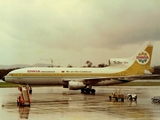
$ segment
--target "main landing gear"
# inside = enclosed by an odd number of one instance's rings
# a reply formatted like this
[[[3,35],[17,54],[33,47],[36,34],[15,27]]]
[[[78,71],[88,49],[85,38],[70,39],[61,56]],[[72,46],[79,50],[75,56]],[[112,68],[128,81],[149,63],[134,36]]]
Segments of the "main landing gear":
[[[86,88],[82,88],[81,91],[81,93],[87,94],[91,94],[89,93],[94,94],[95,94],[96,90],[94,89]]]

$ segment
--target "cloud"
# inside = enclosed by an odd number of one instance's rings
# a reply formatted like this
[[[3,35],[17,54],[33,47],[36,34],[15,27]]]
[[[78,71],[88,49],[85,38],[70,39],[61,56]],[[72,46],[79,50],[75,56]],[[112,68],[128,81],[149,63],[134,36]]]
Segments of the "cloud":
[[[156,0],[149,1],[143,0],[139,1],[139,0],[130,1],[126,0],[121,1],[115,0],[103,0],[99,1],[95,0],[66,0],[50,0],[44,1],[46,0],[36,1],[38,0],[27,1],[11,0],[13,1],[5,0],[0,1],[0,16],[1,14],[0,23],[1,28],[0,31],[0,35],[1,43],[6,47],[10,47],[7,49],[12,49],[13,53],[17,55],[25,53],[38,53],[39,57],[43,56],[50,51],[58,51],[54,53],[62,54],[67,51],[71,56],[76,53],[70,51],[75,51],[80,53],[87,49],[87,50],[91,50],[95,49],[100,51],[106,49],[112,51],[120,49],[125,45],[131,46],[132,45],[142,44],[145,41],[160,41],[160,15],[160,2]],[[24,51],[19,53],[19,50]]]

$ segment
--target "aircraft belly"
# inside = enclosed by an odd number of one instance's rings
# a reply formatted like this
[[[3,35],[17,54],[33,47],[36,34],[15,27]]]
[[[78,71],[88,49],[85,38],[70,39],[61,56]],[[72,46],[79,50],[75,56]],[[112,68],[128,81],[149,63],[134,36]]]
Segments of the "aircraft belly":
[[[57,78],[45,77],[46,78],[40,77],[35,77],[37,78],[31,77],[24,77],[26,78],[22,77],[13,77],[15,78],[10,78],[9,77],[8,82],[21,84],[36,85],[63,85],[63,80],[61,78]]]
[[[37,78],[33,79],[32,82],[31,80],[29,81],[28,79],[28,82],[31,82],[29,84],[38,85],[38,84],[41,85],[61,85],[60,82],[61,81],[63,81],[59,78]],[[27,82],[26,80],[25,84]]]
[[[99,82],[93,85],[96,86],[105,86],[109,85],[120,84],[124,82],[117,80],[112,80],[114,79],[110,80],[107,80]]]

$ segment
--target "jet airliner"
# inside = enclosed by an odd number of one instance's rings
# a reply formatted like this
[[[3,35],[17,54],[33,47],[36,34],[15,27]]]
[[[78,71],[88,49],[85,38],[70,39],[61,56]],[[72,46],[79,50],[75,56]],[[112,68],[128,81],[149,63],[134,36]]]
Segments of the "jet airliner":
[[[11,72],[6,75],[3,79],[3,81],[13,83],[27,85],[46,85],[50,86],[55,85],[61,85],[65,88],[69,88],[71,90],[81,90],[82,93],[96,93],[95,89],[92,89],[92,86],[105,86],[123,83],[132,81],[141,78],[150,76],[151,75],[147,73],[152,73],[154,69],[150,67],[152,55],[153,46],[151,42],[146,42],[137,53],[133,56],[129,58],[120,58],[110,59],[109,61],[109,65],[108,67],[100,68],[57,68],[39,67],[23,68],[11,71]]]

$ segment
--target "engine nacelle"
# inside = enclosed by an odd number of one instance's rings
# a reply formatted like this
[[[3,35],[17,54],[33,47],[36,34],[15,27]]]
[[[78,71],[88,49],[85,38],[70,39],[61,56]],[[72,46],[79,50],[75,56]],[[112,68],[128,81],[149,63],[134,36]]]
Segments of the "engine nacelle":
[[[84,82],[80,82],[70,81],[69,84],[69,90],[78,90],[85,87],[86,86],[82,83]]]

